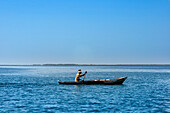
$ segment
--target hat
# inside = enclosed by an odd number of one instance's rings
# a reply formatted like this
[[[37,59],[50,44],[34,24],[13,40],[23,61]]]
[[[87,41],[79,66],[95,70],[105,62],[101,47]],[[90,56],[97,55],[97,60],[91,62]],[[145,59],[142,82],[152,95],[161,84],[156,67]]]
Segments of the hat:
[[[78,69],[78,72],[82,72],[81,69]]]

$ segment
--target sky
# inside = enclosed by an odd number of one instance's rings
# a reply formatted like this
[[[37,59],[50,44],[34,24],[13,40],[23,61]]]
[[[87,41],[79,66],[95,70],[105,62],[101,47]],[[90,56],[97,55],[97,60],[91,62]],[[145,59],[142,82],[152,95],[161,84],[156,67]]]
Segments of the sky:
[[[51,63],[55,64],[60,63],[69,63],[92,64],[170,64],[170,0],[0,0],[0,64],[38,64]]]

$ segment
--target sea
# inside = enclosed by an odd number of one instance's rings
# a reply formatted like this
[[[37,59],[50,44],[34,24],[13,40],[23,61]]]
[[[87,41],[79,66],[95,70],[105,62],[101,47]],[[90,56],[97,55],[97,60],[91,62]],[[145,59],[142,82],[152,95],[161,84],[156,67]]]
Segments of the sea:
[[[58,66],[42,66],[20,65],[0,65],[0,113],[41,113],[45,112],[52,113],[90,113],[88,112],[97,113],[99,112],[104,113],[170,113],[170,66],[77,66],[64,66],[66,65]],[[87,74],[84,79],[86,80],[113,79],[113,78],[128,77],[125,82],[121,85],[59,85],[57,81],[59,80],[64,81],[74,81],[74,79],[78,69],[82,69],[83,72],[87,70]]]

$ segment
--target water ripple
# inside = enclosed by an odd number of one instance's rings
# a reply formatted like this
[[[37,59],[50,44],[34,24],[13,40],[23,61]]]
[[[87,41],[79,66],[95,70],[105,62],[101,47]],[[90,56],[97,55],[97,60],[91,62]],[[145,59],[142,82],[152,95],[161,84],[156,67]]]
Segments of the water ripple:
[[[61,66],[53,67],[23,67],[25,66],[17,67],[7,67],[0,68],[0,112],[40,112],[52,112],[50,113],[59,112],[112,112],[110,113],[117,112],[151,112],[155,113],[160,112],[170,112],[170,91],[170,78],[169,67],[139,67],[118,67],[112,66],[108,67],[100,66],[87,66],[82,67],[70,66],[65,67]],[[109,78],[115,78],[119,77],[128,76],[128,78],[123,85],[59,85],[56,80],[74,80],[74,77],[78,68],[82,68],[82,70],[88,70],[88,74],[86,79]]]

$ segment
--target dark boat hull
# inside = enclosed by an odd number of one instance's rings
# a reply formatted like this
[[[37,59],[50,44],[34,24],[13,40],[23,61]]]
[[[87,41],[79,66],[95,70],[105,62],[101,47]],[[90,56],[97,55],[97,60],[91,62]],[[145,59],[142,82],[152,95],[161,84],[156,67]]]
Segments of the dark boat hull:
[[[82,84],[89,85],[101,84],[108,85],[121,85],[127,78],[128,77],[123,77],[121,78],[113,79],[109,79],[95,80],[82,81],[78,82],[72,81],[58,81],[59,84],[76,85]]]

